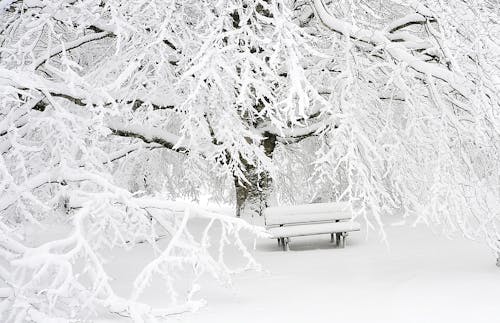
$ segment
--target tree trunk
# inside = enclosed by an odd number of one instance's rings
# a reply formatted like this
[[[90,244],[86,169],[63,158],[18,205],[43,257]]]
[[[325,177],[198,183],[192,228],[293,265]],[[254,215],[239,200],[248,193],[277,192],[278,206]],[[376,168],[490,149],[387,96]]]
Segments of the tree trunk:
[[[236,216],[240,216],[244,209],[248,211],[257,213],[261,215],[263,210],[268,206],[268,201],[270,193],[272,180],[266,172],[257,173],[254,166],[247,166],[245,172],[245,176],[248,182],[244,182],[238,178],[234,176],[234,182],[236,194]]]
[[[244,182],[235,176],[233,177],[234,181],[236,196],[236,216],[240,217],[244,209],[262,215],[263,210],[269,205],[270,192],[272,187],[272,179],[267,171],[258,172],[256,168],[243,160],[242,163],[245,168],[243,172],[248,182]],[[266,138],[263,140],[262,145],[267,156],[271,159],[276,145],[276,135],[266,132],[265,134]]]

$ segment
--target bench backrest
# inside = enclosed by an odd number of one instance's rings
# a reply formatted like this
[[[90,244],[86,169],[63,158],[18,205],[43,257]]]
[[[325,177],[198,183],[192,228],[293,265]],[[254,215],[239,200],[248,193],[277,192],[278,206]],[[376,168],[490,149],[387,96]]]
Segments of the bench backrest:
[[[297,205],[293,206],[271,207],[265,209],[263,213],[265,217],[265,222],[266,226],[272,226],[303,223],[314,222],[325,222],[339,220],[348,220],[352,218],[352,210],[350,204],[347,202],[341,202],[337,203],[321,203]]]

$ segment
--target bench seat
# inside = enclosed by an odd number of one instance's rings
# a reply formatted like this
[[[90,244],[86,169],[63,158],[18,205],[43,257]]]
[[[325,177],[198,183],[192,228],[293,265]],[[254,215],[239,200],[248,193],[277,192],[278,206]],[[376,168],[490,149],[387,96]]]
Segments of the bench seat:
[[[360,225],[358,222],[350,221],[344,222],[338,222],[322,223],[306,224],[296,225],[277,227],[268,228],[267,231],[271,236],[272,239],[275,239],[285,237],[291,237],[311,235],[334,233],[340,232],[359,231],[360,229]]]

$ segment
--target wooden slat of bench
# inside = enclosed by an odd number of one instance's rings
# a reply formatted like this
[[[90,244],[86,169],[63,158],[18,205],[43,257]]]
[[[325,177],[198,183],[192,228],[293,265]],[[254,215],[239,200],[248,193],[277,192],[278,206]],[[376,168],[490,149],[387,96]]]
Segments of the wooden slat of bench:
[[[296,225],[279,227],[275,227],[267,229],[267,231],[271,236],[271,238],[287,237],[291,237],[311,235],[331,233],[337,232],[341,232],[360,231],[360,225],[358,222],[350,221],[345,222],[327,223],[317,223],[300,225]]]
[[[343,211],[335,213],[311,213],[313,212],[298,214],[280,214],[276,215],[272,214],[265,214],[265,222],[266,226],[272,226],[284,224],[294,224],[316,222],[332,222],[336,220],[350,220],[352,217],[352,213],[347,211]]]

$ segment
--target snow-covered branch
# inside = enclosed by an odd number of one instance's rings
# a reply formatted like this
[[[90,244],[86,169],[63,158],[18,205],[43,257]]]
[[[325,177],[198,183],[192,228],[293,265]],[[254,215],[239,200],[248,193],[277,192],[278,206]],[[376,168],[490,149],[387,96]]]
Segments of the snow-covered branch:
[[[189,152],[186,148],[182,146],[182,142],[180,137],[156,127],[149,127],[146,125],[128,124],[115,120],[110,120],[106,123],[114,135],[125,137],[136,138],[140,139],[146,143],[155,143],[174,151],[184,153]]]
[[[79,47],[85,44],[93,41],[100,40],[107,37],[114,37],[113,33],[105,32],[98,32],[96,33],[88,34],[76,40],[71,41],[67,43],[62,44],[54,48],[44,57],[34,61],[32,65],[33,65],[35,69],[39,67],[43,64],[49,59],[53,57],[66,51],[70,51],[71,50]]]
[[[330,29],[343,35],[371,44],[376,47],[386,51],[396,60],[404,63],[419,72],[425,75],[430,75],[446,82],[455,90],[466,97],[470,97],[472,92],[471,83],[460,75],[449,70],[442,66],[426,62],[409,53],[406,47],[399,43],[392,42],[383,31],[377,30],[368,30],[354,26],[334,17],[328,10],[322,0],[314,0],[314,7],[322,22]]]

